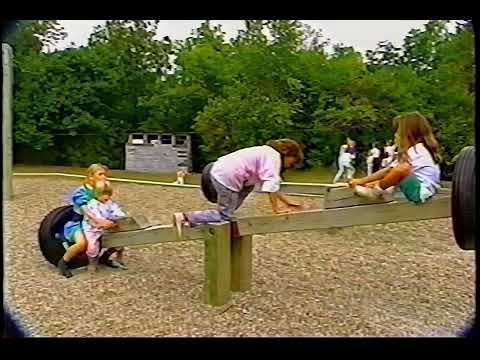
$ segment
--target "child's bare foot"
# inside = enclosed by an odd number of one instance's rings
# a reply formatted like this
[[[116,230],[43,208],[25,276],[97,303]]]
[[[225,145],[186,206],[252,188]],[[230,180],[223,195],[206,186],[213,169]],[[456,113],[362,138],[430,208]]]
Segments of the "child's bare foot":
[[[349,181],[348,184],[351,188],[355,188],[356,186],[361,185],[361,183],[360,179],[353,179]]]
[[[376,181],[370,182],[364,185],[363,186],[371,188],[379,188],[379,183],[380,181],[378,180]]]
[[[356,187],[355,185],[355,193],[360,196],[371,200],[377,200],[383,197],[383,190],[377,187],[370,187],[357,185]]]

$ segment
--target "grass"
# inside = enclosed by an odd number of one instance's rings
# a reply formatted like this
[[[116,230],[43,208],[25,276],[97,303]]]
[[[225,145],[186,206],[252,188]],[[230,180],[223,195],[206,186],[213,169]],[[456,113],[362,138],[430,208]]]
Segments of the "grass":
[[[335,171],[324,168],[313,168],[315,169],[301,170],[289,170],[285,172],[284,180],[288,182],[297,182],[330,183],[335,175]],[[85,175],[87,168],[77,167],[55,166],[42,166],[18,164],[13,166],[13,171],[17,173],[34,172],[42,173],[49,172],[57,172],[80,175]],[[172,182],[176,180],[176,174],[141,173],[123,170],[111,170],[110,176],[135,180],[142,180],[164,182]],[[185,179],[186,184],[200,184],[200,174],[195,173]]]

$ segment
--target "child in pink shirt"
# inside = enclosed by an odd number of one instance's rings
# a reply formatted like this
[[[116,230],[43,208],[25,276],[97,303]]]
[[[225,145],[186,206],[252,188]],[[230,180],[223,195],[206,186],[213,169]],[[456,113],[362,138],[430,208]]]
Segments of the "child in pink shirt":
[[[213,165],[205,167],[210,169],[207,175],[216,193],[217,209],[213,210],[195,211],[184,213],[175,213],[172,218],[180,238],[182,233],[182,225],[194,226],[201,224],[229,221],[232,219],[234,211],[238,209],[256,185],[260,184],[260,191],[268,193],[273,211],[278,214],[293,211],[302,205],[288,199],[280,192],[281,174],[285,169],[293,168],[303,163],[303,151],[298,143],[290,139],[269,140],[266,145],[244,148],[219,158]]]

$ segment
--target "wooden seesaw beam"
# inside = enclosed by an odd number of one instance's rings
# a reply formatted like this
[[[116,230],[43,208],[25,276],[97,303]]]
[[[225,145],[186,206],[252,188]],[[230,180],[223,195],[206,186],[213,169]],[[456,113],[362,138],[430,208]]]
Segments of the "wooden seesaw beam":
[[[438,195],[433,201],[420,205],[414,205],[406,201],[393,201],[388,203],[372,204],[351,207],[303,211],[287,214],[269,215],[240,218],[236,221],[239,236],[245,236],[258,234],[314,230],[348,227],[363,225],[404,222],[451,217],[450,196]],[[184,228],[184,234],[182,239],[178,239],[172,225],[163,225],[153,226],[143,229],[109,233],[105,235],[102,241],[102,247],[134,246],[183,241],[201,240],[210,229],[218,225],[202,225],[194,228]]]
[[[414,205],[406,201],[393,201],[388,203],[364,205],[341,208],[313,210],[287,214],[240,218],[236,222],[201,226],[194,228],[185,228],[183,238],[179,239],[172,225],[153,226],[144,229],[106,234],[102,241],[102,247],[137,246],[170,242],[203,240],[205,244],[205,259],[204,264],[205,278],[203,296],[206,303],[214,306],[223,305],[229,301],[232,291],[246,291],[251,287],[252,273],[252,235],[259,234],[326,229],[397,222],[404,222],[451,217],[450,196],[443,194],[438,194],[432,201],[421,205]]]

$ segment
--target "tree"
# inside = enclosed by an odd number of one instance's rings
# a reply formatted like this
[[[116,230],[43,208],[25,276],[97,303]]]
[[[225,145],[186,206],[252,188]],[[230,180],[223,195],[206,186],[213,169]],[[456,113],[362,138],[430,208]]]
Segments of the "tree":
[[[414,29],[406,37],[400,48],[387,41],[380,42],[375,50],[367,52],[367,61],[352,47],[334,44],[332,54],[324,51],[328,42],[321,33],[296,20],[245,20],[245,29],[229,42],[221,28],[205,21],[185,40],[172,42],[168,37],[157,38],[158,21],[134,20],[112,20],[94,30],[87,46],[43,53],[46,44],[62,36],[56,22],[39,22],[22,28],[17,48],[15,98],[15,152],[28,150],[30,155],[44,152],[49,161],[59,164],[85,164],[101,161],[113,167],[122,167],[124,146],[129,133],[139,131],[197,132],[202,137],[201,160],[212,160],[225,153],[243,147],[262,144],[273,137],[292,137],[304,144],[308,166],[328,166],[336,160],[339,146],[347,135],[356,139],[359,147],[365,147],[372,141],[382,142],[392,138],[392,118],[401,112],[418,110],[430,119],[448,160],[465,145],[473,143],[475,84],[474,38],[469,21],[459,23],[455,32],[449,32],[445,21],[431,21],[422,29]]]
[[[377,68],[388,66],[396,66],[402,64],[402,59],[401,48],[396,47],[389,41],[382,41],[378,43],[376,50],[366,50],[366,56],[369,66],[369,70],[374,70]]]
[[[425,30],[412,29],[408,34],[404,41],[403,48],[403,54],[402,63],[411,66],[417,73],[421,74],[429,71],[435,68],[440,60],[440,56],[438,52],[438,47],[451,36],[447,27],[448,21],[442,20],[430,20],[425,26]]]
[[[54,47],[58,41],[63,40],[67,34],[62,26],[55,20],[37,20],[35,21],[21,21],[17,27],[15,43],[15,56],[18,58],[22,58],[27,55],[38,55],[46,48]]]
[[[208,160],[212,160],[222,154],[244,147],[264,144],[269,138],[282,137],[285,132],[294,127],[290,117],[299,109],[299,103],[288,103],[284,99],[266,94],[257,87],[253,87],[247,84],[238,82],[225,91],[227,95],[210,100],[208,104],[195,120],[195,130],[200,134],[204,141],[202,148]]]

